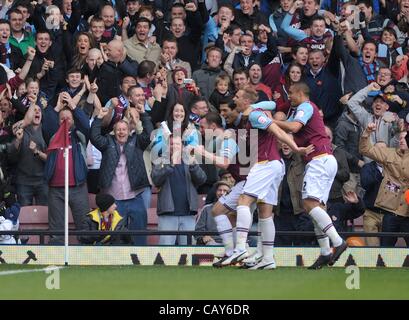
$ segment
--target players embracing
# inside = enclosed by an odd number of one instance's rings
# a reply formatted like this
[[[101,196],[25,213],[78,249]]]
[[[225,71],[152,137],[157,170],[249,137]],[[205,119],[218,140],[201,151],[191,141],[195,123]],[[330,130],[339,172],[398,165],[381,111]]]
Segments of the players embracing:
[[[277,147],[277,139],[287,144],[296,152],[306,155],[314,151],[313,146],[298,147],[292,138],[274,123],[270,115],[261,109],[253,109],[253,105],[258,99],[258,93],[253,88],[246,88],[238,90],[234,98],[235,110],[241,114],[241,118],[236,129],[245,129],[246,148],[251,150],[250,144],[256,143],[258,148],[257,153],[249,156],[257,157],[249,162],[253,164],[244,180],[240,181],[230,193],[220,199],[213,209],[216,224],[226,250],[224,257],[213,265],[220,267],[237,263],[249,257],[249,253],[246,247],[248,233],[252,223],[252,215],[251,208],[253,204],[257,203],[259,218],[259,229],[261,233],[261,243],[262,259],[256,264],[248,269],[250,270],[265,269],[272,269],[276,268],[273,253],[275,234],[275,229],[272,216],[273,206],[277,204],[279,186],[285,173],[285,168]],[[228,211],[237,211],[236,228],[236,240],[233,244],[232,226],[227,216]],[[229,165],[229,169],[237,175],[238,169],[241,176],[248,165],[237,162]]]
[[[317,106],[309,100],[310,91],[308,85],[302,82],[291,85],[289,92],[289,98],[291,105],[290,115],[287,121],[274,121],[274,123],[284,130],[293,134],[294,139],[298,146],[303,146],[314,145],[314,151],[304,157],[306,163],[305,172],[303,183],[302,196],[304,209],[310,216],[314,224],[314,229],[321,251],[320,255],[313,265],[308,268],[313,269],[319,269],[326,265],[333,265],[347,248],[346,242],[340,237],[335,228],[330,217],[324,209],[328,198],[331,187],[337,172],[337,162],[332,153],[331,143],[325,132],[325,127]],[[330,242],[331,240],[334,250],[331,250]]]

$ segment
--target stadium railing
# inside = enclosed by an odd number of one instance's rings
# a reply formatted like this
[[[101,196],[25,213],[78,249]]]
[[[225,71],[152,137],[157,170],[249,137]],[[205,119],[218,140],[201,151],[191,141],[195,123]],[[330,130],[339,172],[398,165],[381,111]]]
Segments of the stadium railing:
[[[100,231],[78,230],[69,230],[69,235],[72,236],[113,235],[144,236],[176,235],[187,236],[187,245],[193,245],[192,238],[194,236],[203,236],[205,235],[214,236],[218,235],[218,232],[185,231],[180,231],[170,230],[166,231],[152,230],[116,231]],[[45,237],[55,235],[60,236],[64,235],[64,230],[20,230],[18,231],[0,231],[0,235],[16,235],[20,236],[24,235],[29,236],[39,236],[39,241],[41,245],[45,244]],[[363,237],[409,237],[409,233],[395,232],[382,232],[370,233],[358,231],[354,231],[350,232],[339,232],[340,236],[350,237],[354,236]],[[277,231],[275,235],[290,236],[303,236],[308,237],[315,236],[315,232],[305,231]],[[248,236],[258,236],[258,231],[250,231]]]

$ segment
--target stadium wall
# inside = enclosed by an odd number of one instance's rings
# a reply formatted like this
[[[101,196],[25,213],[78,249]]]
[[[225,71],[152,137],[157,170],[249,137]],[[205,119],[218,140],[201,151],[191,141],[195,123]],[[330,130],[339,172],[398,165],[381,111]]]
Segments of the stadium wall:
[[[102,247],[82,246],[70,246],[69,251],[69,265],[140,265],[144,266],[161,265],[175,266],[179,265],[188,266],[210,266],[218,256],[223,254],[223,247]],[[409,267],[409,249],[395,248],[361,248],[349,248],[334,266],[341,267],[352,265],[356,265],[360,267]],[[0,246],[0,264],[59,265],[64,265],[64,246]],[[311,265],[319,254],[319,248],[310,248],[293,247],[289,248],[275,248],[275,257],[277,266],[286,267],[307,266]]]

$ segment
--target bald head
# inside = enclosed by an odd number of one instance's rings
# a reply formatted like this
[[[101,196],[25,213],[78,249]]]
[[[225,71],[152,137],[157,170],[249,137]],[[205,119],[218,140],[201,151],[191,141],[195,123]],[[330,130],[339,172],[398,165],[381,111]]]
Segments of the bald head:
[[[94,68],[97,64],[99,65],[103,63],[103,58],[100,50],[95,48],[91,48],[93,49],[90,49],[87,56],[86,61],[90,69],[93,70]]]
[[[115,22],[115,12],[114,8],[110,5],[106,5],[102,8],[101,13],[101,17],[104,22],[104,24],[106,28],[109,28],[113,26]]]
[[[124,55],[125,51],[123,43],[119,40],[113,40],[109,42],[107,48],[107,55],[110,61],[117,63],[121,61]]]

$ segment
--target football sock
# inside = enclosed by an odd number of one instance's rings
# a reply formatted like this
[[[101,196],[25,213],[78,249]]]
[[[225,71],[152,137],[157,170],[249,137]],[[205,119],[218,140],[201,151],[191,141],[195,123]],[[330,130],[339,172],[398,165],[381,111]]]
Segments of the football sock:
[[[237,233],[236,248],[238,251],[242,251],[246,250],[246,246],[248,233],[250,228],[252,219],[250,209],[248,206],[238,206],[237,209],[237,220],[236,227]]]
[[[273,252],[275,236],[275,227],[272,216],[268,218],[264,219],[259,218],[259,222],[261,234],[262,249],[263,255],[263,260],[267,262],[273,261],[274,257],[273,256]]]
[[[324,233],[323,233],[321,229],[315,221],[313,220],[314,227],[314,231],[317,239],[317,241],[320,247],[320,251],[321,255],[326,256],[330,254],[331,254],[330,242],[328,236]]]
[[[263,254],[262,246],[261,233],[261,228],[260,219],[257,226],[257,231],[261,234],[257,236],[257,244],[256,257],[261,257]]]
[[[331,219],[325,210],[324,211],[321,207],[317,206],[317,207],[313,208],[309,213],[312,218],[317,224],[322,231],[322,232],[328,236],[332,243],[334,247],[336,247],[342,244],[342,239],[337,232],[333,224]]]
[[[227,216],[222,214],[215,217],[214,217],[216,224],[217,229],[222,240],[223,244],[225,248],[225,254],[228,256],[232,255],[234,248],[233,237],[233,233],[232,226]]]

